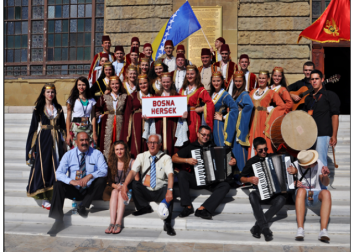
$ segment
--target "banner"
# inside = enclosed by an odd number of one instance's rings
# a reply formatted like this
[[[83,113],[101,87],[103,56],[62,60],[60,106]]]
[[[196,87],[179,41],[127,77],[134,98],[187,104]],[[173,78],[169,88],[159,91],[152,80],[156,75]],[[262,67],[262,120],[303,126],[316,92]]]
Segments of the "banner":
[[[187,111],[187,96],[163,96],[159,97],[142,97],[142,115],[150,118],[173,117],[182,117],[183,113]]]

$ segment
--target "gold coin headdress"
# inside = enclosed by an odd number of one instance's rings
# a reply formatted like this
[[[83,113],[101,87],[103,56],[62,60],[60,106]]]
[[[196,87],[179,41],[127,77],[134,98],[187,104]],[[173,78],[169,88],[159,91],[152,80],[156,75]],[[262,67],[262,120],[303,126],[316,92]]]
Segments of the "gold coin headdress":
[[[240,78],[244,77],[244,72],[242,71],[235,71],[233,75],[234,78],[238,77],[242,77]]]
[[[54,89],[55,90],[56,89],[54,84],[52,83],[48,83],[44,84],[45,89]]]

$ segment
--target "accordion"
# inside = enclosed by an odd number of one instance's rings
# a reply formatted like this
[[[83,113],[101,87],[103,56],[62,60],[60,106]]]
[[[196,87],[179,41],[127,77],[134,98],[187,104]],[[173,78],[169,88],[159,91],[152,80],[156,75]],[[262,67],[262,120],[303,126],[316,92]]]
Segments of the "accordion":
[[[203,186],[214,183],[214,182],[223,181],[232,173],[232,167],[228,164],[231,159],[231,149],[228,147],[205,147],[202,149],[196,149],[191,151],[192,157],[198,161],[198,162],[194,167],[196,182],[198,186]]]
[[[252,165],[255,176],[259,178],[258,189],[260,193],[261,200],[266,200],[273,196],[274,194],[285,193],[293,189],[295,189],[294,184],[294,176],[289,174],[286,169],[291,165],[291,157],[283,154],[274,154],[267,157],[262,161],[256,163]]]

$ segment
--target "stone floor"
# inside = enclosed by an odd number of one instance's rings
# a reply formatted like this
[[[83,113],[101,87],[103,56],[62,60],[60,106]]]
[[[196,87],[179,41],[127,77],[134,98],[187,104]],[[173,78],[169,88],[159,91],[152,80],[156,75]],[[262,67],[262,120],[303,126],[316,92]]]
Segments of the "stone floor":
[[[350,252],[350,248],[340,247],[330,247],[326,248],[326,246],[311,247],[303,246],[274,246],[270,245],[265,247],[264,246],[256,245],[251,246],[247,245],[217,244],[195,243],[165,243],[145,242],[119,241],[100,239],[79,239],[56,237],[25,235],[19,235],[5,234],[5,251],[14,252],[36,252],[40,251],[53,252],[104,252],[193,252],[266,252],[319,252],[332,252],[336,251],[345,252]]]

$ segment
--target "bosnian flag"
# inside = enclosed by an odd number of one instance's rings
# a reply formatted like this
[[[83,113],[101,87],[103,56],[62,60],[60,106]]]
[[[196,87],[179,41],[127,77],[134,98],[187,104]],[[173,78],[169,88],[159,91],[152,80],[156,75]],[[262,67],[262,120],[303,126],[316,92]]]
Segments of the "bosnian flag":
[[[183,40],[195,32],[202,28],[192,9],[188,1],[185,2],[171,17],[165,24],[159,32],[157,36],[152,44],[153,53],[152,57],[154,61],[155,60],[162,56],[165,52],[164,49],[164,45],[167,40],[172,40],[173,44],[176,45]]]

